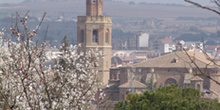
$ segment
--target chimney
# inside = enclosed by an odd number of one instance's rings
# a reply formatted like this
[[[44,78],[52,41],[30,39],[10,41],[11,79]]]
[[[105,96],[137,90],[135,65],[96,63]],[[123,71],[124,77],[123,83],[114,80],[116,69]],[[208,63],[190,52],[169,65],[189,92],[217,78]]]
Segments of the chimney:
[[[179,41],[176,46],[176,51],[183,51],[183,46]]]
[[[179,51],[179,45],[177,43],[176,47],[176,51]]]

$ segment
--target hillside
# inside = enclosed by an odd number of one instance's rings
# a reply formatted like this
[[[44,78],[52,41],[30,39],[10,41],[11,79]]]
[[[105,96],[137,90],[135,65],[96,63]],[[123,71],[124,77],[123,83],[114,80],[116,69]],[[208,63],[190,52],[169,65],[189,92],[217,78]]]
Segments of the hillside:
[[[215,14],[205,10],[200,9],[196,7],[190,7],[173,5],[163,5],[147,4],[143,4],[129,5],[128,3],[120,2],[115,2],[107,1],[105,2],[104,3],[104,13],[107,15],[121,17],[135,17],[156,18],[173,18],[181,16],[202,17],[216,16],[215,15]],[[1,14],[5,12],[10,12],[6,14],[9,15],[14,12],[18,10],[22,12],[26,10],[31,10],[29,11],[36,13],[33,15],[40,14],[44,11],[48,12],[48,16],[59,16],[62,14],[74,17],[75,18],[79,15],[84,15],[85,13],[85,1],[83,0],[79,0],[81,1],[77,1],[57,2],[45,2],[41,1],[29,2],[25,2],[15,5],[7,6],[9,5],[3,6],[1,6],[0,9]]]
[[[113,38],[123,38],[132,35],[131,33],[141,31],[145,31],[149,32],[151,36],[169,36],[178,37],[186,33],[197,34],[203,32],[208,33],[216,33],[218,25],[217,20],[220,18],[216,14],[196,7],[189,6],[173,5],[149,4],[145,3],[130,5],[124,2],[110,1],[104,1],[104,15],[112,16],[113,22],[113,29],[116,31],[113,31]],[[85,0],[76,0],[74,1],[67,1],[63,2],[57,1],[49,2],[51,1],[26,1],[19,4],[8,4],[0,5],[0,19],[5,18],[3,23],[1,19],[0,25],[5,26],[5,21],[10,21],[11,14],[13,14],[17,11],[21,14],[23,14],[29,10],[30,10],[30,16],[34,17],[39,19],[45,11],[47,12],[46,21],[51,26],[48,35],[50,39],[59,39],[66,34],[72,38],[73,42],[76,37],[76,26],[77,16],[85,15]],[[192,31],[191,28],[196,29],[196,31]],[[65,25],[61,25],[64,21]],[[65,26],[69,24],[72,25]],[[43,32],[46,30],[42,30]],[[121,32],[124,31],[125,33]]]

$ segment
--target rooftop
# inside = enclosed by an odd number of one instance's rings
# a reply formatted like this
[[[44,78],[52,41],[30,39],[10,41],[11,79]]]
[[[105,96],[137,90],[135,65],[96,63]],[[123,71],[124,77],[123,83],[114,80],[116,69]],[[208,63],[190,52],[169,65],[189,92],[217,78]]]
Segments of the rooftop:
[[[161,56],[156,58],[150,59],[146,61],[144,61],[140,63],[129,65],[129,67],[143,67],[160,68],[196,68],[195,64],[200,67],[201,68],[220,68],[212,62],[213,58],[215,61],[220,60],[212,56],[208,55],[202,52],[192,51],[186,51],[188,52],[182,51],[178,51],[173,53],[172,53]],[[194,64],[192,62],[192,61],[196,63]]]
[[[146,85],[136,80],[134,80],[133,83],[133,88],[140,89],[145,89],[148,87]],[[131,86],[131,80],[128,81],[128,82],[119,86],[119,88],[130,88]]]

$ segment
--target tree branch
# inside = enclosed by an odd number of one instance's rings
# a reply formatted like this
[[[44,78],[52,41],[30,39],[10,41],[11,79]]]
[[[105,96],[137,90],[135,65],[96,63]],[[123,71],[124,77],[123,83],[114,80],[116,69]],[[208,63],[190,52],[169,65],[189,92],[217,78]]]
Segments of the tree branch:
[[[202,75],[203,76],[213,81],[217,84],[220,85],[220,82],[219,82],[210,76],[208,76],[205,72],[204,73],[201,69],[192,58],[187,52],[184,48],[184,51],[191,62],[199,71]]]
[[[206,6],[204,6],[198,3],[194,2],[190,0],[184,0],[184,1],[199,7],[203,9],[205,9],[213,12],[219,15],[220,15],[220,12],[214,9],[210,8]],[[217,3],[217,5],[218,5],[218,4]]]

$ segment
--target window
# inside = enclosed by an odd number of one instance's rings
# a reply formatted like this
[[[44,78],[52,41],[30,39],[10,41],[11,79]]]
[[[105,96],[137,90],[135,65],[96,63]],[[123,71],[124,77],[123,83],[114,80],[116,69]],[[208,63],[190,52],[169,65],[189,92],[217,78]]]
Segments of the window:
[[[126,89],[126,94],[130,93],[131,91],[131,89]]]
[[[177,63],[179,61],[177,60],[179,59],[175,58],[170,62],[173,63]]]
[[[109,43],[109,30],[108,28],[106,32],[105,39],[106,43]]]
[[[94,4],[96,1],[97,0],[93,0]]]
[[[93,40],[92,38],[93,42],[98,43],[98,32],[99,31],[95,30],[93,32]]]
[[[117,80],[117,76],[118,75],[114,74],[114,80]]]
[[[197,84],[197,89],[201,90],[200,89],[200,84]]]
[[[84,32],[85,31],[81,30],[81,42],[84,42]]]
[[[165,81],[165,85],[172,84],[177,84],[177,81],[175,79],[171,78],[170,78]]]

